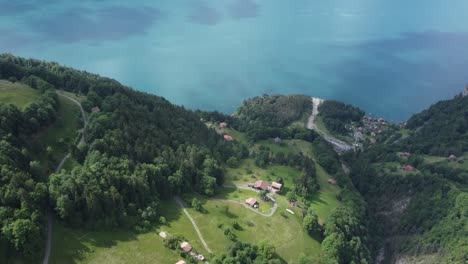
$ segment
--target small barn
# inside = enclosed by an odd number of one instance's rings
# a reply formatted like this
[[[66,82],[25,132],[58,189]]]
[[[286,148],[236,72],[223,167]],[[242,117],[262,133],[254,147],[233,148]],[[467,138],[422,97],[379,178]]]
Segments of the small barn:
[[[258,207],[258,203],[256,199],[252,197],[247,199],[246,198],[246,202],[245,200],[246,204],[247,204],[252,207],[256,208]]]
[[[229,141],[233,141],[234,139],[232,136],[228,135],[224,135],[224,140]]]
[[[221,122],[220,124],[219,122],[219,127],[222,128],[226,128],[228,124],[225,122]]]
[[[274,191],[279,192],[280,192],[282,188],[282,184],[276,182],[272,182],[271,186]]]
[[[452,154],[449,156],[450,161],[451,160],[456,160],[457,158],[458,157]]]
[[[92,108],[91,111],[93,113],[97,113],[101,111],[99,107],[97,106],[96,106]]]
[[[332,185],[336,185],[337,183],[338,182],[334,179],[330,178],[329,180],[328,178],[328,183]]]
[[[192,246],[187,242],[185,241],[181,243],[180,248],[185,252],[190,252],[192,250]]]
[[[162,231],[159,233],[159,236],[163,238],[164,239],[166,239],[168,235],[167,234],[166,232]]]

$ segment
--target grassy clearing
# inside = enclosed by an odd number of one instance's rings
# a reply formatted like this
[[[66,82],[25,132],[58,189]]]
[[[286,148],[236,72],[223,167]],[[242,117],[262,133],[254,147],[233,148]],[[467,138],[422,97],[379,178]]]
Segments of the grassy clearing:
[[[218,225],[231,226],[234,220],[241,226],[240,230],[233,229],[238,240],[249,243],[256,244],[263,240],[275,246],[279,257],[288,263],[297,263],[301,253],[318,260],[320,253],[320,245],[319,238],[313,238],[304,232],[302,225],[302,209],[296,208],[290,208],[295,212],[295,216],[285,211],[289,207],[285,197],[277,196],[278,210],[272,217],[265,217],[257,214],[239,204],[212,200],[207,200],[202,197],[198,197],[204,204],[205,213],[201,213],[189,208],[188,210],[196,222],[204,236],[205,240],[215,253],[221,253],[225,251],[226,247],[233,244],[223,233],[223,229],[219,228]]]
[[[158,236],[159,231],[163,230],[173,235],[181,235],[187,239],[194,249],[208,257],[192,225],[189,220],[175,202],[170,201],[163,203],[162,213],[166,218],[168,222],[167,226],[154,227],[154,231],[142,234],[138,234],[129,230],[120,229],[108,231],[92,231],[66,227],[59,221],[54,222],[52,250],[50,264],[73,263],[96,263],[100,264],[129,263],[175,263],[181,258],[177,252],[164,247],[163,239]]]
[[[446,164],[450,167],[454,169],[457,169],[468,170],[468,153],[466,153],[461,157],[459,157],[455,160],[451,160],[446,157],[434,156],[424,156],[424,162],[428,164],[432,164],[437,163]]]
[[[81,127],[80,114],[79,107],[68,99],[61,97],[59,97],[60,104],[57,113],[58,115],[55,123],[37,135],[37,136],[34,140],[39,146],[40,152],[36,154],[36,159],[40,160],[46,170],[52,170],[68,152],[68,146],[75,143],[78,137],[78,131]],[[45,150],[50,146],[54,152],[48,155]]]
[[[34,101],[38,98],[40,94],[38,90],[33,89],[28,86],[22,84],[16,83],[12,83],[4,80],[0,80],[0,102],[3,103],[12,104],[22,109],[26,107],[29,104]]]
[[[293,153],[293,154],[301,152],[311,157],[314,157],[313,147],[312,143],[302,140],[285,140],[280,144],[276,144],[273,139],[269,139],[263,140],[257,142],[251,149],[258,150],[259,146],[264,146],[269,148],[274,153],[282,152],[286,154]]]
[[[266,202],[262,200],[259,196],[259,193],[253,190],[236,189],[232,188],[224,188],[213,198],[220,199],[225,199],[237,201],[245,204],[245,200],[252,197],[257,199],[259,206],[258,210],[259,212],[267,214],[271,212],[271,207],[274,205],[270,202]]]
[[[291,167],[275,165],[276,166],[270,166],[264,169],[257,167],[252,159],[246,159],[241,162],[238,168],[228,168],[226,172],[226,184],[235,184],[240,185],[250,183],[252,183],[257,180],[274,181],[279,176],[283,177],[284,181],[283,195],[293,188],[295,179],[299,178],[301,174],[299,170]],[[322,167],[316,164],[317,179],[321,188],[313,199],[312,202],[312,206],[316,211],[322,224],[339,204],[337,197],[340,191],[340,187],[327,183],[330,176]]]

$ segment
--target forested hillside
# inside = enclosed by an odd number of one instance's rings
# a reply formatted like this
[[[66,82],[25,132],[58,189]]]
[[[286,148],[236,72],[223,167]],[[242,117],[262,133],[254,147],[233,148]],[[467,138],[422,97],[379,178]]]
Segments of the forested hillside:
[[[467,263],[468,227],[467,210],[468,168],[464,165],[466,161],[463,157],[466,153],[468,114],[468,97],[457,96],[453,99],[441,102],[414,116],[408,121],[409,137],[399,142],[373,146],[365,151],[348,156],[348,163],[352,165],[352,179],[359,191],[363,194],[369,205],[373,221],[372,235],[375,247],[374,252],[385,258],[385,263],[414,259],[430,263]]]
[[[442,101],[435,104],[428,109],[410,118],[407,123],[407,128],[414,130],[414,134],[402,143],[409,151],[422,153],[431,155],[448,156],[452,154],[459,156],[468,151],[468,97],[463,97],[460,95],[451,100]]]
[[[360,122],[365,113],[360,109],[356,107],[339,102],[329,100],[325,100],[319,107],[319,115],[322,119],[325,125],[328,130],[334,133],[341,134],[346,134],[347,130],[345,125],[354,122]]]
[[[2,136],[6,151],[2,168],[5,172],[14,171],[20,178],[32,177],[31,181],[2,177],[3,201],[2,222],[3,238],[10,242],[22,253],[27,248],[31,254],[38,249],[44,224],[42,216],[46,207],[43,199],[47,197],[46,185],[38,185],[42,193],[31,198],[20,194],[24,184],[28,185],[27,194],[34,194],[35,178],[29,174],[29,159],[23,156],[27,153],[21,133],[30,137],[42,127],[53,122],[57,94],[51,88],[61,89],[85,95],[87,99],[82,103],[87,111],[96,106],[101,110],[90,115],[89,125],[85,132],[85,143],[72,149],[73,157],[81,164],[72,171],[63,171],[50,179],[50,196],[53,208],[59,217],[73,225],[92,227],[136,226],[140,231],[160,218],[159,201],[181,192],[196,191],[210,195],[214,193],[217,186],[223,183],[223,172],[220,166],[228,157],[240,155],[232,142],[226,142],[212,130],[208,129],[193,112],[171,104],[163,98],[142,93],[123,86],[115,81],[46,62],[19,58],[7,54],[0,56],[0,78],[20,81],[42,91],[44,95],[37,102],[28,106],[22,113],[11,105],[2,105],[2,111],[10,115],[2,115]],[[30,231],[18,229],[28,227],[16,219],[27,219],[35,223]],[[34,236],[34,240],[17,236]],[[15,213],[15,210],[24,210],[23,214]],[[17,197],[11,194],[12,190],[18,193]],[[31,206],[21,201],[31,202]]]
[[[33,256],[42,245],[44,237],[44,215],[47,202],[47,185],[44,180],[39,162],[34,160],[32,138],[42,129],[54,122],[58,105],[57,95],[51,89],[43,88],[37,100],[27,106],[22,111],[12,104],[6,104],[0,103],[0,249],[5,252],[0,252],[0,256],[7,256],[16,251],[28,256]]]

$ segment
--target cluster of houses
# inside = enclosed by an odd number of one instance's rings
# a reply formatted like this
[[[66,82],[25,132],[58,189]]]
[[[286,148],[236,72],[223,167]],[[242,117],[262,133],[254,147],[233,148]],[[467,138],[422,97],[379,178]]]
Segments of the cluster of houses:
[[[217,125],[223,130],[221,130],[223,135],[224,140],[227,141],[232,141],[235,139],[230,135],[229,135],[224,132],[224,128],[227,128],[228,124],[225,122],[221,122]]]
[[[199,254],[194,251],[192,246],[186,241],[183,241],[180,245],[180,249],[191,256],[192,257],[196,260],[199,261],[204,261],[205,259],[205,257],[203,255]],[[162,231],[158,235],[164,239],[165,239],[169,236],[168,235],[166,232]],[[185,264],[187,263],[183,260],[179,260],[176,264]]]
[[[257,181],[251,186],[255,189],[263,191],[267,191],[275,193],[279,193],[281,190],[283,186],[282,184],[276,182],[272,182],[271,184],[265,181],[261,180]]]
[[[265,191],[275,193],[279,193],[281,190],[283,186],[282,184],[275,182],[269,183],[265,181],[261,180],[258,180],[260,181],[256,181],[254,184],[248,185],[251,187],[257,190],[261,191]],[[253,208],[257,208],[259,207],[259,203],[258,202],[255,198],[252,197],[245,200],[245,203]],[[272,197],[265,196],[263,199],[266,201],[271,201],[275,202],[275,201]]]
[[[359,142],[364,140],[364,136],[366,135],[370,136],[369,141],[373,144],[377,143],[376,137],[387,129],[387,125],[388,125],[387,121],[382,118],[375,118],[367,116],[364,116],[362,122],[363,120],[363,126],[358,126],[360,127],[355,128],[350,125],[347,126],[348,129],[353,131],[352,135],[356,142]]]

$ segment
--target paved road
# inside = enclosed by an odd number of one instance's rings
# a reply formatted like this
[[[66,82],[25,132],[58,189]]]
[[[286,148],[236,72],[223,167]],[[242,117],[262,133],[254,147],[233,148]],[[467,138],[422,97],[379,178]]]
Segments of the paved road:
[[[316,121],[316,117],[319,113],[318,109],[319,105],[323,102],[323,100],[318,98],[313,97],[312,100],[313,106],[313,110],[311,115],[308,120],[307,127],[309,129],[317,131],[325,140],[333,145],[334,149],[338,154],[342,154],[352,149],[352,146],[347,143],[340,140],[334,137],[327,135],[322,131],[318,128],[315,122]]]
[[[52,236],[53,218],[52,214],[49,209],[47,213],[47,238],[44,257],[43,262],[43,264],[48,264],[49,262],[50,255],[52,246]],[[79,106],[82,116],[84,125],[83,127],[83,131],[82,136],[78,144],[79,145],[80,145],[85,142],[83,141],[85,140],[84,131],[88,124],[88,121],[84,110],[79,102],[73,98],[63,94],[59,92],[58,95],[68,99],[75,103],[75,104]],[[71,155],[70,153],[67,153],[56,168],[55,173],[59,173],[61,170],[65,162]]]
[[[206,250],[210,253],[212,253],[211,249],[209,248],[200,231],[197,225],[191,216],[186,209],[184,204],[181,198],[176,196],[174,198],[176,202],[182,209],[186,216],[188,217],[197,233],[202,243]]]

